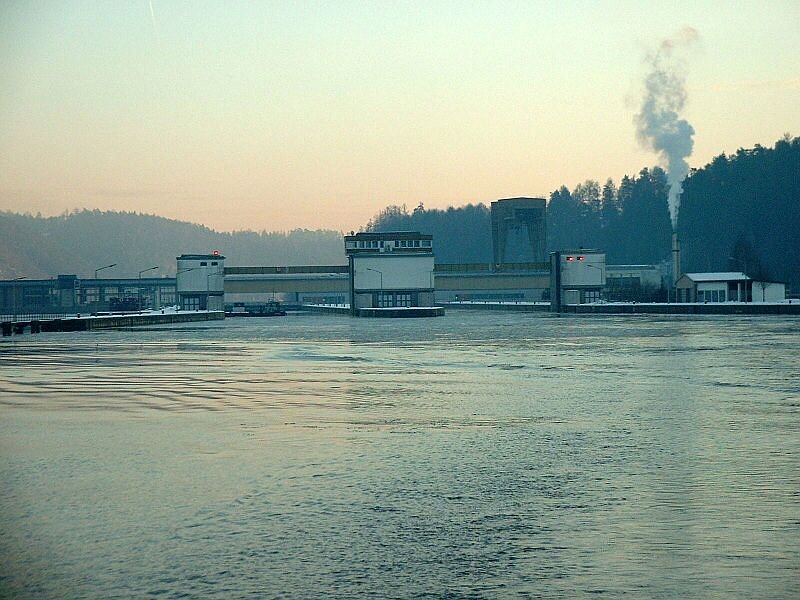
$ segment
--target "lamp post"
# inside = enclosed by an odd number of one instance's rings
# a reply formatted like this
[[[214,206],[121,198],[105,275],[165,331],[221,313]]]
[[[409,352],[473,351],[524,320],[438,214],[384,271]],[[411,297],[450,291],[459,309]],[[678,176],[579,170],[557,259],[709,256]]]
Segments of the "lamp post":
[[[383,272],[379,270],[367,267],[365,267],[365,270],[375,272],[379,274],[380,280],[380,290],[379,299],[378,303],[379,305],[383,303]]]
[[[98,272],[107,269],[117,266],[116,262],[115,264],[111,264],[97,268],[94,272],[94,279],[98,279]]]
[[[141,277],[143,273],[150,271],[155,270],[159,268],[158,266],[154,266],[149,268],[142,270],[138,272],[138,277],[139,281],[138,288],[138,298],[139,310],[141,310]]]
[[[583,260],[581,264],[582,264],[584,268],[591,268],[600,271],[600,275],[601,281],[605,282],[605,263],[602,264],[602,266],[591,264]]]
[[[211,294],[210,293],[210,278],[218,275],[218,273],[208,273],[206,277],[207,277],[206,303],[206,311],[210,310],[209,306]]]
[[[747,301],[747,279],[742,283],[743,289],[738,286],[737,287],[738,302]],[[741,267],[743,267],[743,272],[746,278],[748,277],[747,270],[748,272],[748,264],[746,259],[744,260],[738,259],[732,256],[728,256],[728,260],[734,263],[736,263]],[[751,287],[751,296],[752,294],[752,285]],[[744,296],[744,299],[741,297]]]
[[[180,278],[179,276],[184,273],[196,270],[200,267],[190,267],[188,268],[178,269],[176,272],[176,282],[175,293],[176,297],[175,299],[178,305],[180,310],[184,309],[183,297],[181,293],[183,289],[181,285]]]

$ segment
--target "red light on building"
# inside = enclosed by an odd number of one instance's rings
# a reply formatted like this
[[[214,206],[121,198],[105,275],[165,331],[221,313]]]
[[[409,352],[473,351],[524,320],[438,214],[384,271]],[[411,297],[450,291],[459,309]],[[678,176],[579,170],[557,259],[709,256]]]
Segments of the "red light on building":
[[[586,259],[585,258],[584,256],[578,256],[577,259],[578,261],[582,261]]]
[[[215,250],[212,252],[213,256],[219,256],[219,254],[220,254],[218,250]]]
[[[575,260],[575,257],[571,256],[567,256],[565,259],[566,261],[571,262]]]

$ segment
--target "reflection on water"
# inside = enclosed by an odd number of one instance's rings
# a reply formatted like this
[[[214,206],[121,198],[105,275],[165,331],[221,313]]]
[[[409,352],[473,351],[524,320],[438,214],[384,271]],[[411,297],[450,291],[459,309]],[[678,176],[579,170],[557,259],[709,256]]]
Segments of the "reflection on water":
[[[312,316],[235,320],[199,326],[15,337],[0,346],[0,597],[415,597],[579,597],[583,596],[791,598],[800,595],[800,320],[789,318],[703,317],[556,318],[530,315],[454,312],[441,319],[389,321]]]

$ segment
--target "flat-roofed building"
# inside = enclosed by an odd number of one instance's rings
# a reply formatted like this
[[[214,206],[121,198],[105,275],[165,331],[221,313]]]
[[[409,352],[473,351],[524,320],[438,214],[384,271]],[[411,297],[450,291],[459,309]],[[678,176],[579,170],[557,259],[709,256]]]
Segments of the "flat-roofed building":
[[[663,282],[663,276],[661,270],[656,265],[606,265],[606,286],[604,290],[604,299],[610,302],[661,302],[666,300],[666,289]]]
[[[565,304],[579,304],[597,302],[602,299],[602,291],[606,284],[606,276],[605,253],[597,250],[581,249],[577,250],[564,250],[551,253],[551,311],[560,312]]]
[[[758,281],[754,280],[742,272],[710,272],[706,273],[686,273],[676,281],[679,302],[700,302],[704,303],[735,302],[783,302],[786,298],[785,284],[780,282]]]
[[[224,310],[224,257],[217,250],[209,254],[184,254],[176,258],[177,262],[176,283],[176,292],[181,310],[203,310],[220,311]]]
[[[434,260],[432,236],[417,232],[403,231],[401,232],[359,233],[345,236],[345,253],[348,259],[350,274],[350,298],[351,314],[358,315],[360,309],[371,308],[434,307]]]

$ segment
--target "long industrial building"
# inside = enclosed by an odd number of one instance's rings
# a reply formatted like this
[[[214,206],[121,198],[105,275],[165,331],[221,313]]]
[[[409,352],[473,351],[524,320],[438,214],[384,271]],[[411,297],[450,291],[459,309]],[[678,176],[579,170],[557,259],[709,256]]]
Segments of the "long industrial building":
[[[322,266],[231,266],[224,263],[225,257],[216,252],[205,255],[182,255],[177,258],[177,277],[140,277],[155,267],[142,271],[136,279],[105,279],[96,277],[83,279],[74,275],[63,275],[47,280],[0,280],[0,314],[89,312],[107,310],[137,310],[178,304],[186,308],[216,308],[237,303],[263,303],[275,300],[293,304],[331,304],[372,307],[428,306],[436,303],[482,301],[525,302],[550,301],[551,265],[546,250],[546,201],[540,198],[510,198],[491,202],[493,263],[450,264],[436,263],[433,241],[430,235],[414,232],[359,233],[346,236],[343,241],[349,264]],[[587,297],[621,301],[655,300],[662,291],[662,275],[656,267],[645,265],[617,266],[605,265],[604,289],[589,292]]]

